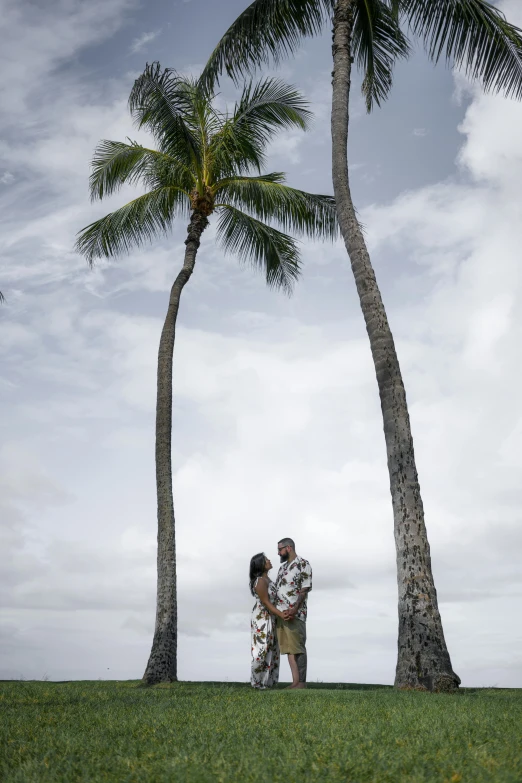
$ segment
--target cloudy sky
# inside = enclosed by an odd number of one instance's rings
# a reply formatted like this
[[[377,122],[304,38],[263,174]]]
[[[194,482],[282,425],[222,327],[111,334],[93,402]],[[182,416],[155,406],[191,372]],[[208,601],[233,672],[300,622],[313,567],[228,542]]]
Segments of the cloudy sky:
[[[219,35],[245,6],[247,0],[36,0],[0,0],[2,36],[0,98],[0,287],[8,302],[0,308],[0,551],[0,678],[140,678],[148,657],[154,624],[156,511],[154,461],[155,363],[169,289],[182,261],[185,223],[177,224],[171,237],[92,270],[73,251],[76,231],[124,201],[127,192],[91,206],[88,196],[89,161],[99,139],[144,138],[134,131],[125,105],[134,80],[149,60],[197,74]],[[175,353],[173,451],[179,574],[179,678],[247,681],[249,674],[248,560],[261,549],[277,562],[276,542],[291,535],[315,571],[308,622],[310,680],[393,683],[396,658],[397,609],[393,524],[378,392],[366,333],[345,251],[339,246],[303,243],[304,274],[292,298],[267,290],[262,278],[215,248],[213,227],[205,233],[194,274],[183,295]],[[398,349],[408,397],[435,579],[446,638],[454,668],[465,686],[522,686],[521,629],[522,435],[520,346],[522,342],[522,132],[522,104],[482,94],[442,65],[434,69],[421,49],[396,72],[394,92],[384,108],[367,117],[357,86],[352,99],[350,149],[353,188]],[[290,183],[315,192],[331,192],[329,120],[330,33],[307,43],[279,74],[305,91],[317,116],[311,133],[287,133],[272,145],[269,168],[287,171]],[[520,2],[509,0],[502,5],[512,22],[522,26]],[[222,83],[223,99],[235,97],[230,83]]]

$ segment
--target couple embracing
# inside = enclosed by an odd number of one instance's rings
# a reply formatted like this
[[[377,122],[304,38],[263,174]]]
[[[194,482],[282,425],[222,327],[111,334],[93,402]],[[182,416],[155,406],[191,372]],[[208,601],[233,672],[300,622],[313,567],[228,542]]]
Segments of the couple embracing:
[[[263,552],[253,556],[250,563],[250,590],[256,601],[253,609],[251,622],[252,642],[252,657],[251,686],[262,690],[278,683],[280,654],[288,656],[292,677],[291,689],[305,688],[307,667],[306,638],[307,596],[312,587],[312,572],[309,562],[296,554],[294,541],[288,537],[278,542],[278,552],[281,564],[275,583],[267,576],[273,565]]]

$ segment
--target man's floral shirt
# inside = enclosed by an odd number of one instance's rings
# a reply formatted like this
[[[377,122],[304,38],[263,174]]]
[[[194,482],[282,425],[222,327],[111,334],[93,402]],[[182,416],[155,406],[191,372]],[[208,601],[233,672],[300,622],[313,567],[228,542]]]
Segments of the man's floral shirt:
[[[275,604],[280,611],[294,607],[301,592],[307,588],[310,592],[312,588],[312,570],[309,562],[303,558],[297,556],[291,563],[285,562],[281,564],[275,584],[277,593]],[[296,615],[299,620],[306,621],[307,615],[307,598],[305,598]]]

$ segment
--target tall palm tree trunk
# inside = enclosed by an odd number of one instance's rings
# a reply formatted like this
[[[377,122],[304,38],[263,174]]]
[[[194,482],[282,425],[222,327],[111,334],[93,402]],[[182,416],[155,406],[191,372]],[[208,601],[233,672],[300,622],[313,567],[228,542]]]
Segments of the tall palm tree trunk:
[[[208,224],[207,218],[200,211],[193,211],[188,229],[188,235],[185,241],[186,248],[183,266],[176,278],[171,290],[168,310],[160,338],[158,356],[155,459],[156,465],[158,536],[157,565],[157,601],[155,629],[151,652],[143,678],[146,684],[177,681],[177,604],[175,523],[172,484],[171,446],[172,424],[172,372],[176,322],[182,290],[192,275],[202,233]]]
[[[350,260],[371,346],[381,402],[393,510],[397,565],[399,632],[395,687],[435,690],[455,690],[461,680],[453,671],[444,636],[431,567],[430,550],[426,530],[405,392],[393,338],[362,232],[356,216],[349,187],[347,149],[349,112],[348,107],[352,59],[351,44],[353,24],[353,0],[337,0],[333,23],[333,90],[331,123],[334,191],[340,228]]]

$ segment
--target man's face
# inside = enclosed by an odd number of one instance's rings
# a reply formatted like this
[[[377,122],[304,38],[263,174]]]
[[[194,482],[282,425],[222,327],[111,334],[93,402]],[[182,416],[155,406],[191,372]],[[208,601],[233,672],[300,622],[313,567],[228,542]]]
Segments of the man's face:
[[[282,546],[278,544],[278,553],[280,557],[280,562],[285,562],[288,560],[289,556],[289,547],[287,546]]]

